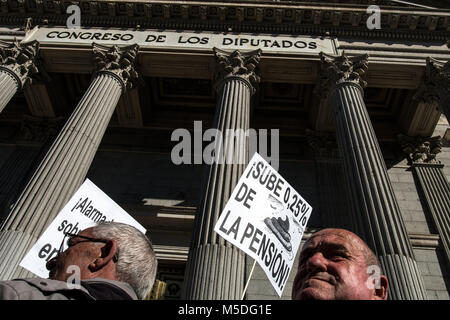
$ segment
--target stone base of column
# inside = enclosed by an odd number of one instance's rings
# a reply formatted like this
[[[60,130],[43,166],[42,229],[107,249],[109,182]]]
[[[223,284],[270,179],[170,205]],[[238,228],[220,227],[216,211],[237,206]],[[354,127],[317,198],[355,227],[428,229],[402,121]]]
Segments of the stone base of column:
[[[378,256],[383,271],[389,282],[389,289],[388,298],[398,300],[426,300],[426,290],[417,265],[416,261],[408,257],[395,254],[394,255]],[[421,288],[418,291],[417,288]]]
[[[189,270],[188,277],[186,278],[184,299],[208,300],[236,300],[240,299],[243,291],[245,278],[245,256],[242,251],[234,246],[229,246],[217,244],[207,244],[196,248],[191,248],[190,259],[194,264],[188,263],[187,270]]]
[[[6,255],[1,257],[0,264],[0,270],[1,280],[9,280],[21,277],[33,277],[33,274],[24,269],[18,265],[25,255],[37,241],[37,237],[17,230],[8,230],[0,232],[0,251],[8,253]],[[5,250],[6,247],[10,250]]]

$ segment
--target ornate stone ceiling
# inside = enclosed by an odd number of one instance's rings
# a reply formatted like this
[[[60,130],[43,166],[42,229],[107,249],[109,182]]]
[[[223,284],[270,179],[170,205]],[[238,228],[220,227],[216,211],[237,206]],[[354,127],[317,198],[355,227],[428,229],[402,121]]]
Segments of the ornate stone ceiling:
[[[194,120],[202,120],[204,129],[210,127],[212,123],[216,101],[216,95],[210,80],[171,78],[156,78],[144,77],[145,84],[123,96],[109,126],[120,128],[146,128],[152,130],[172,131],[177,128],[183,128],[192,129]],[[311,110],[318,107],[319,102],[318,97],[314,95],[314,85],[302,84],[262,82],[259,89],[252,102],[252,127],[256,129],[261,128],[280,128],[280,135],[291,136],[303,136],[305,128],[310,128],[309,117]],[[52,82],[46,85],[50,103],[47,114],[52,114],[56,117],[67,118],[80,99],[90,83],[90,75],[84,74],[69,74],[51,73]],[[370,88],[365,89],[365,98],[368,109],[375,126],[381,125],[380,130],[389,126],[394,129],[399,116],[414,92],[413,90],[388,88]],[[27,106],[27,102],[23,93],[15,96],[0,116],[0,122],[20,123],[24,115],[37,115],[32,107]],[[391,135],[388,131],[384,134]]]

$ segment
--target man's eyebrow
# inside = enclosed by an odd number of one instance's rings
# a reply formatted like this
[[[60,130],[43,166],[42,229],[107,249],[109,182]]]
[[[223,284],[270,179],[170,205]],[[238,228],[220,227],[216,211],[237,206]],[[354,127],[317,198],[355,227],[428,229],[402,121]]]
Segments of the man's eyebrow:
[[[317,251],[318,249],[319,248],[315,247],[310,246],[303,249],[300,254],[300,261],[302,261],[305,257],[310,255]]]
[[[327,243],[323,243],[323,246],[327,248],[328,249],[340,250],[349,251],[349,248],[343,244],[335,243],[325,242]]]
[[[68,241],[67,239],[67,243],[69,247],[74,245],[80,242],[84,242],[82,237],[81,237],[77,235],[72,235],[74,236],[69,236]],[[75,241],[75,238],[78,238],[79,240],[80,241]]]

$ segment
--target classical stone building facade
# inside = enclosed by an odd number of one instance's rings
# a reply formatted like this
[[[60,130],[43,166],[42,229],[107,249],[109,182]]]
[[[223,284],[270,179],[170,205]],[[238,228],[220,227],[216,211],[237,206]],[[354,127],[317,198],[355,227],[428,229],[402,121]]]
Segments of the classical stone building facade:
[[[450,67],[450,1],[314,1],[127,1],[3,0],[0,5],[0,278],[7,279],[31,275],[17,264],[87,176],[148,229],[160,263],[158,278],[166,283],[165,299],[240,299],[253,261],[221,238],[212,230],[245,165],[241,164],[194,164],[199,152],[194,146],[190,163],[176,165],[170,155],[175,143],[171,133],[180,127],[189,130],[195,139],[206,129],[260,129],[279,129],[279,171],[314,208],[304,239],[322,227],[344,227],[360,234],[377,254],[390,281],[391,299],[449,299],[450,279],[449,215],[450,211]],[[277,299],[276,293],[258,266],[246,291],[246,299]],[[81,28],[67,29],[67,7],[78,4],[81,14]],[[289,299],[294,270],[281,298]],[[248,142],[240,141],[238,150],[247,158]],[[366,23],[380,18],[379,29]],[[380,11],[367,11],[370,5],[379,5]],[[203,121],[199,132],[194,121]]]

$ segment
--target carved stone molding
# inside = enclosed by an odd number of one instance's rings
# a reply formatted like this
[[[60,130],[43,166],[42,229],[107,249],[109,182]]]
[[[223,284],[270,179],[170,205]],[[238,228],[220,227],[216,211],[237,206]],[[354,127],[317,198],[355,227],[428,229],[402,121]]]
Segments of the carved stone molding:
[[[349,82],[354,83],[364,88],[367,86],[367,82],[363,78],[363,77],[368,69],[368,56],[367,54],[356,56],[347,56],[344,52],[339,56],[333,56],[320,52],[321,64],[320,84],[317,88],[321,93],[322,96],[331,89],[342,83],[347,83]]]
[[[95,74],[102,73],[106,73],[113,74],[121,84],[123,91],[130,89],[136,86],[138,82],[138,74],[134,67],[135,58],[136,58],[139,47],[137,44],[125,47],[119,47],[115,45],[110,47],[97,44],[93,44],[93,51],[94,61],[96,68]]]
[[[231,52],[229,52],[214,48],[214,52],[216,60],[216,70],[215,74],[216,82],[216,87],[219,91],[224,82],[231,79],[239,79],[245,81],[250,88],[252,95],[256,90],[260,80],[258,67],[262,50],[257,50],[243,53],[238,50]]]
[[[31,82],[31,76],[39,73],[39,70],[37,66],[37,58],[39,47],[39,43],[35,41],[28,43],[20,43],[16,40],[11,42],[0,41],[0,68],[9,72],[17,82],[20,90],[24,85]]]
[[[436,159],[436,155],[441,152],[442,140],[440,136],[437,136],[429,138],[425,138],[420,136],[414,137],[406,136],[408,135],[398,134],[398,140],[404,153],[407,155],[412,164],[440,164],[440,162]]]
[[[21,30],[26,31],[24,32],[29,32],[32,28],[32,18],[28,17],[24,20],[23,26],[22,24]]]
[[[1,24],[22,24],[24,15],[33,17],[33,24],[40,24],[45,19],[49,24],[64,25],[67,19],[66,8],[72,4],[78,5],[82,11],[81,21],[83,26],[110,26],[133,27],[139,25],[144,28],[187,29],[219,30],[226,31],[231,27],[233,31],[248,32],[278,32],[300,34],[323,34],[327,31],[334,35],[366,38],[383,38],[442,41],[446,43],[450,29],[450,19],[445,12],[433,11],[412,11],[408,8],[402,9],[397,3],[395,10],[383,10],[380,30],[367,30],[366,22],[370,14],[366,12],[367,7],[361,7],[361,2],[355,1],[353,6],[340,7],[321,3],[301,2],[280,3],[275,1],[262,3],[245,1],[226,3],[206,1],[185,2],[173,1],[153,1],[147,4],[140,1],[124,3],[123,1],[79,1],[3,0],[0,3],[0,11],[4,14],[0,19]],[[386,2],[386,7],[393,3]]]
[[[18,141],[22,141],[38,143],[43,143],[47,141],[47,139],[56,136],[58,132],[64,124],[62,117],[54,118],[51,119],[49,118],[36,117],[24,115],[20,131],[18,132],[17,139]]]
[[[316,156],[321,159],[339,159],[339,154],[337,142],[334,133],[329,132],[317,131],[306,129],[305,132],[307,141],[311,147],[314,151]]]
[[[435,234],[409,234],[412,246],[415,248],[426,249],[436,249],[439,245],[440,238],[439,235]]]

